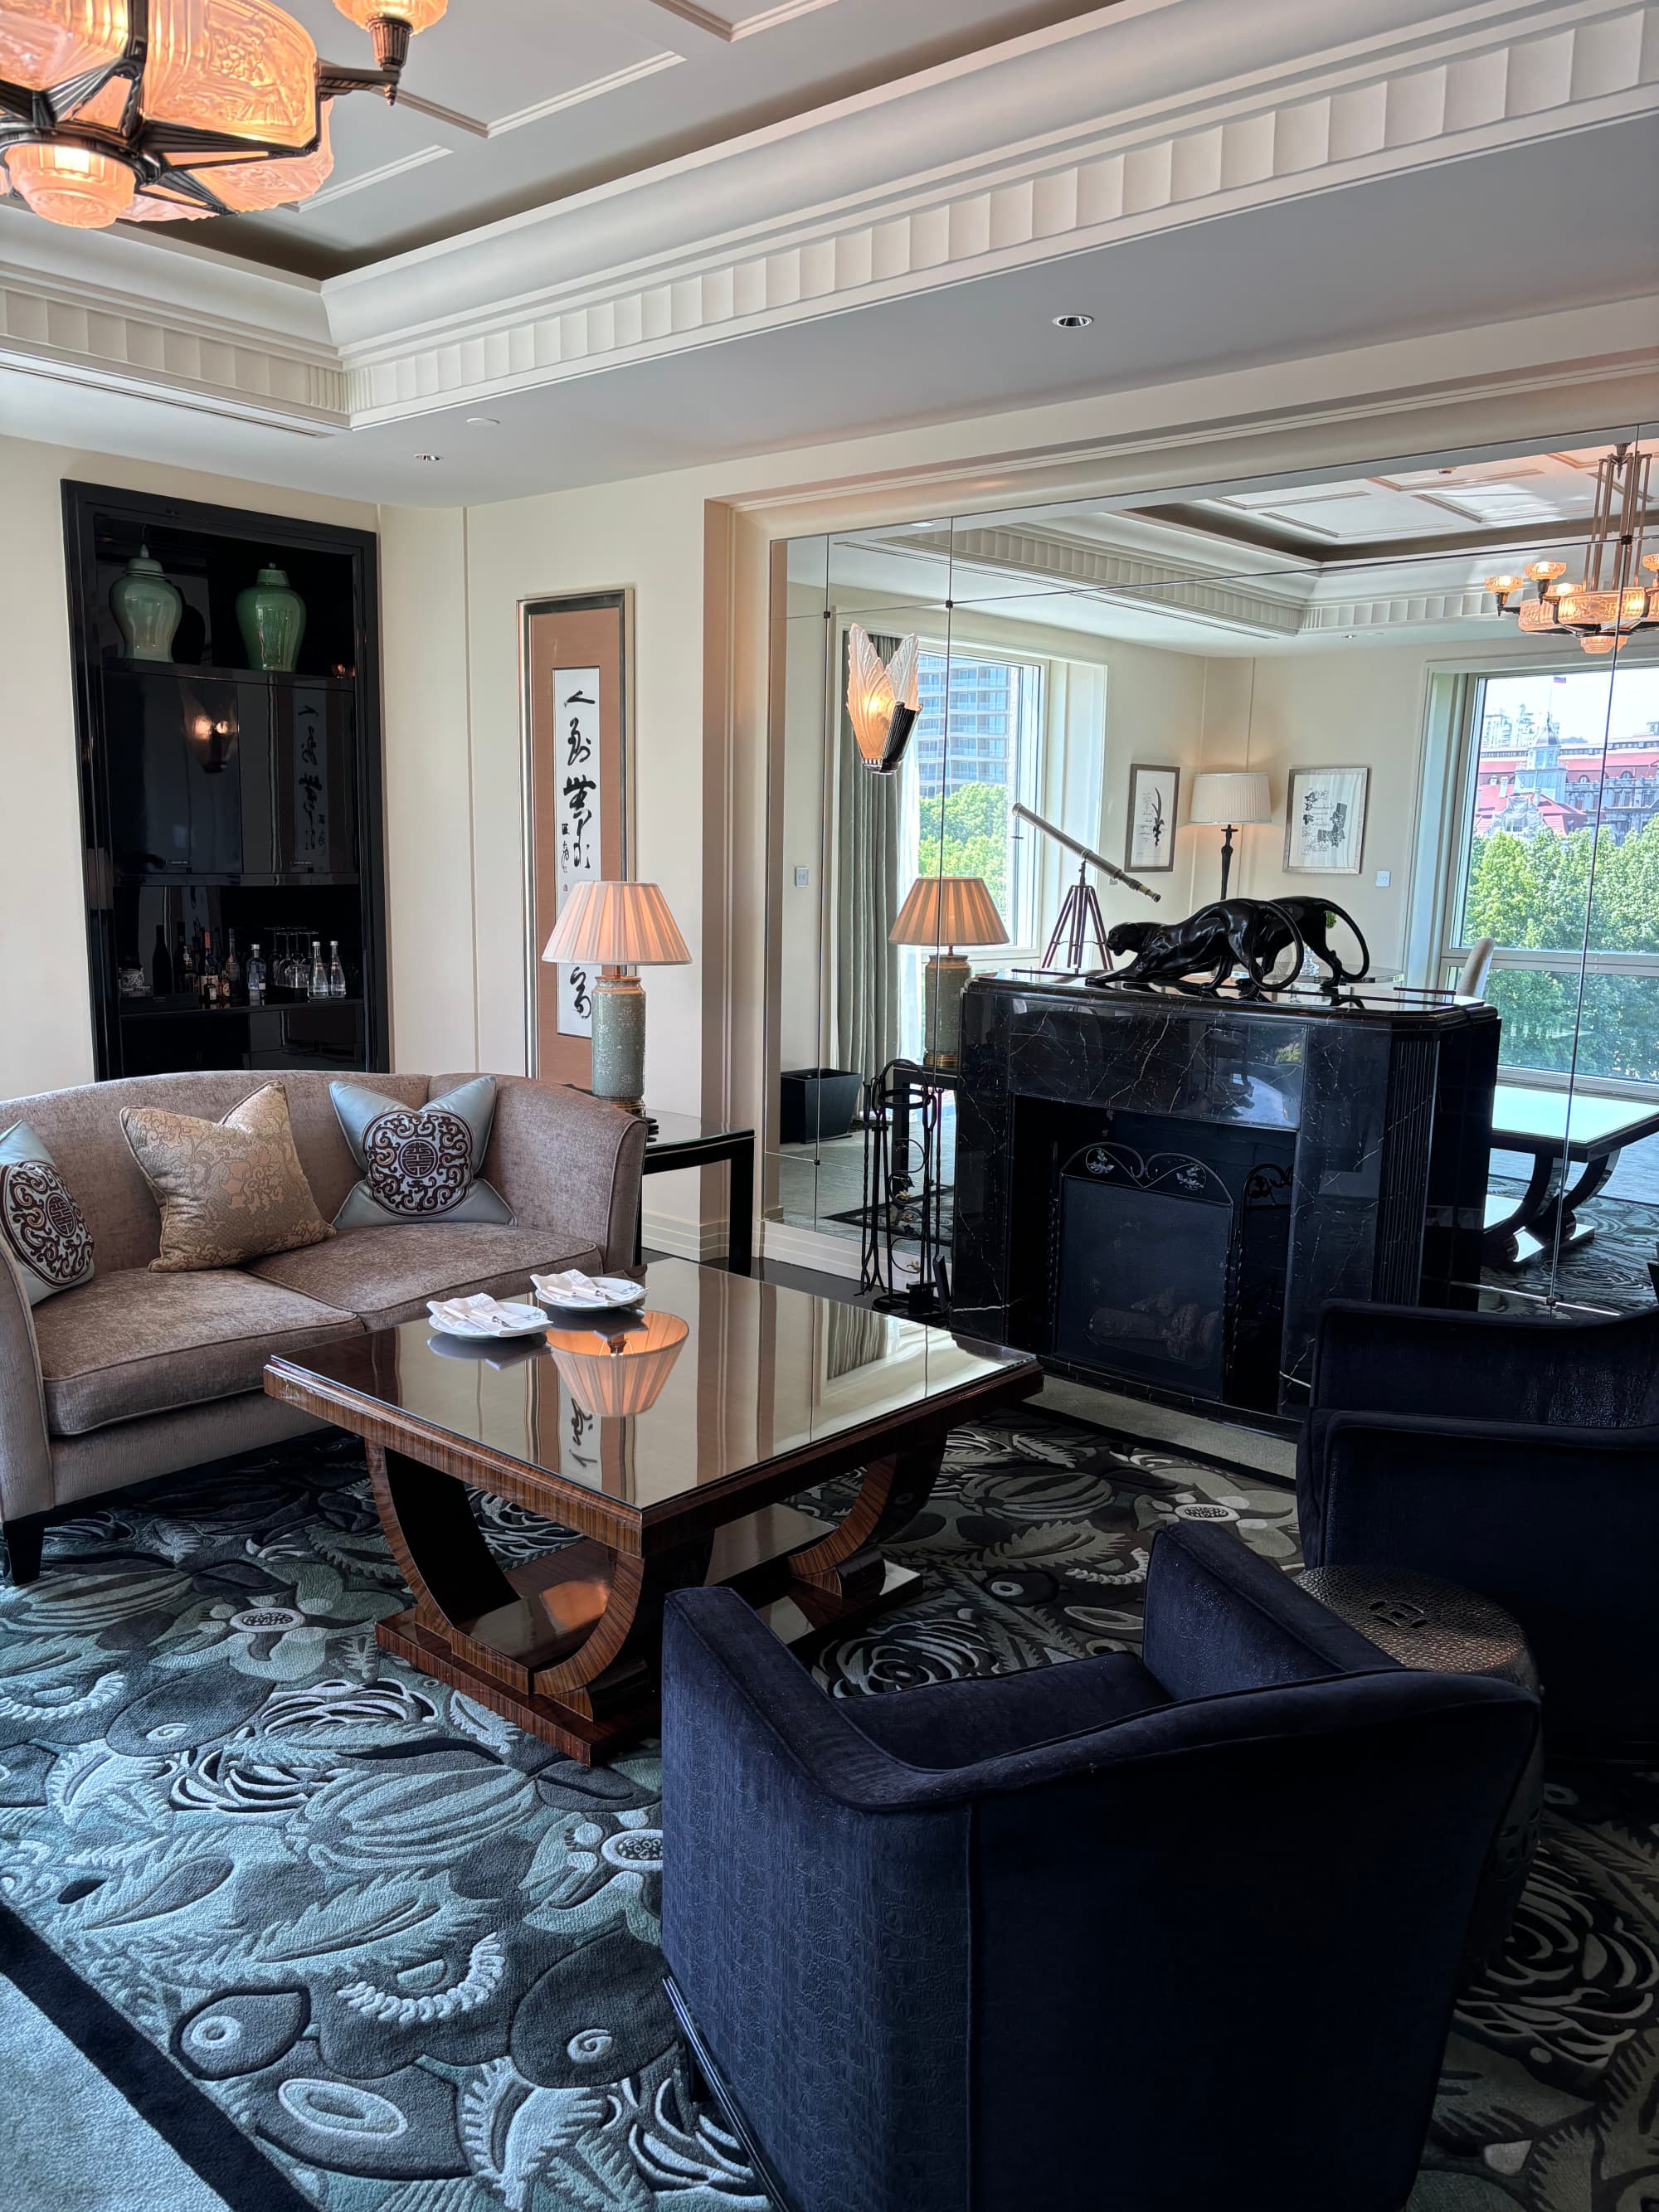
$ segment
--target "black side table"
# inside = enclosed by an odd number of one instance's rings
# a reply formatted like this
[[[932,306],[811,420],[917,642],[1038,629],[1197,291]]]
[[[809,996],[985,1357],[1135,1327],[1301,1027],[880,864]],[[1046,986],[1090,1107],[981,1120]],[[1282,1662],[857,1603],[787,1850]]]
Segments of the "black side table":
[[[669,1112],[651,1112],[643,1168],[645,1176],[725,1163],[729,1164],[728,1220],[726,1267],[732,1273],[746,1275],[752,1273],[755,1134],[751,1128],[730,1129],[694,1115]]]
[[[1401,1664],[1411,1668],[1486,1675],[1540,1690],[1538,1671],[1522,1628],[1503,1607],[1477,1592],[1426,1576],[1345,1567],[1310,1569],[1301,1577],[1301,1588]],[[1464,1954],[1463,1977],[1466,1982],[1499,1949],[1509,1930],[1536,1850],[1543,1803],[1543,1749],[1540,1734],[1493,1842],[1475,1899]]]

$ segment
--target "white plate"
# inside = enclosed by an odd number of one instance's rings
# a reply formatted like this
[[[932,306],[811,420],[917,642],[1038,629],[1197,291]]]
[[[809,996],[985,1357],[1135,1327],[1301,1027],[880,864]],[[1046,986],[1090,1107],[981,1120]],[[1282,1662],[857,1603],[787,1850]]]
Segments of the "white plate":
[[[605,1276],[592,1279],[601,1296],[579,1295],[557,1290],[554,1276],[532,1274],[532,1280],[538,1297],[546,1304],[566,1310],[601,1311],[623,1310],[641,1304],[646,1297],[646,1286],[626,1278]]]
[[[440,1333],[476,1342],[511,1340],[514,1338],[544,1332],[548,1325],[545,1313],[539,1308],[520,1303],[502,1301],[501,1309],[514,1325],[506,1328],[490,1328],[453,1322],[428,1309],[430,1326]]]

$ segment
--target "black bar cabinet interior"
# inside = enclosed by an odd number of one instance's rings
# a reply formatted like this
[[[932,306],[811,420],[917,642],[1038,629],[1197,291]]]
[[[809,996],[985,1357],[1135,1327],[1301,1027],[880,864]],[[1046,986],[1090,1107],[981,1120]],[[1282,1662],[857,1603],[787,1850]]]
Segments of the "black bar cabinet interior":
[[[193,1069],[312,1067],[384,1069],[388,1052],[380,771],[377,538],[369,532],[68,482],[64,489],[95,1061],[99,1079]],[[268,564],[281,567],[306,603],[306,628],[295,673],[250,669],[236,614],[237,596]],[[184,600],[169,662],[129,659],[110,606],[111,588],[144,546]],[[269,977],[265,1002],[204,1007],[179,972],[179,948],[207,931],[222,957],[233,933],[243,968],[258,942]],[[338,943],[346,993],[321,998],[277,981],[278,937],[287,945]]]

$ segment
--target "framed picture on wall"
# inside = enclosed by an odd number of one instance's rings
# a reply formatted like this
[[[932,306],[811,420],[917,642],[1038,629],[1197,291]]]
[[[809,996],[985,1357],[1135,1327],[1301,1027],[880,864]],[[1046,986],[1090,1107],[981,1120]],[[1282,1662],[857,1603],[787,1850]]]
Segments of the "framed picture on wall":
[[[1357,874],[1360,871],[1366,811],[1369,769],[1364,767],[1292,769],[1289,777],[1284,868],[1291,872]]]
[[[521,601],[520,662],[524,742],[528,1069],[543,1079],[586,1086],[591,1076],[591,975],[579,965],[544,965],[539,956],[573,888],[584,880],[626,877],[631,856],[633,594],[631,588]]]
[[[1124,866],[1136,873],[1167,872],[1173,868],[1173,847],[1178,816],[1179,768],[1138,763],[1130,766]]]

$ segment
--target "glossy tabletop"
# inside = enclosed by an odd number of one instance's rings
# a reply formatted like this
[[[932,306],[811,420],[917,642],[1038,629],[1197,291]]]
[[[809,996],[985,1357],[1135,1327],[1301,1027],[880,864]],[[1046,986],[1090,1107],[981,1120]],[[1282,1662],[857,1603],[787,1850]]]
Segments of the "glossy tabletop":
[[[863,1435],[949,1423],[952,1402],[1026,1374],[1036,1389],[1041,1372],[1028,1355],[955,1337],[946,1330],[674,1259],[641,1269],[648,1293],[638,1318],[599,1328],[553,1314],[545,1335],[483,1346],[438,1334],[424,1319],[273,1359],[269,1376],[320,1385],[342,1408],[383,1409],[402,1427],[453,1442],[651,1516],[714,1486]]]
[[[647,1138],[647,1156],[659,1155],[681,1149],[726,1141],[734,1142],[753,1138],[753,1130],[681,1112],[653,1110],[650,1116],[653,1125]]]
[[[1500,1080],[1495,1094],[1492,1115],[1494,1144],[1524,1150],[1540,1144],[1558,1147],[1565,1139],[1567,1150],[1575,1156],[1611,1150],[1659,1132],[1659,1110],[1647,1102],[1531,1087]]]

